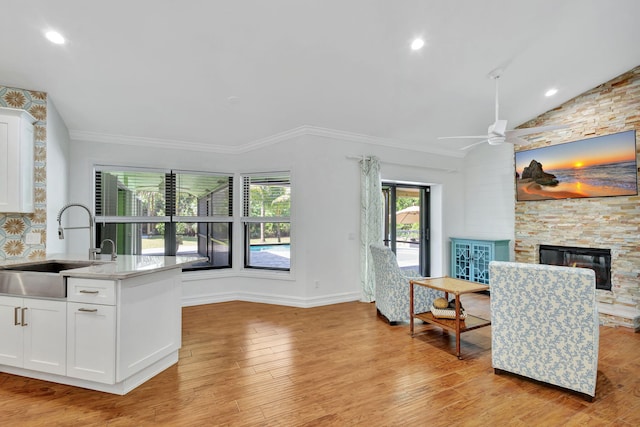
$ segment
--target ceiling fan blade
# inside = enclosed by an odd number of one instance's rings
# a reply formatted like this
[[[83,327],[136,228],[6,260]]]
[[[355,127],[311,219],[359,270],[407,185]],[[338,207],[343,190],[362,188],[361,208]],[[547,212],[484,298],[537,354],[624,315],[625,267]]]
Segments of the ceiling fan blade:
[[[481,138],[485,139],[489,136],[487,135],[479,135],[475,136],[455,136],[441,137],[437,137],[437,139],[476,139]]]
[[[526,140],[517,136],[511,136],[507,138],[506,138],[505,142],[510,143],[516,145],[524,145],[529,143],[530,142]]]
[[[511,130],[506,132],[506,136],[509,138],[513,136],[522,136],[537,133],[552,131],[566,128],[569,126],[563,125],[552,125],[548,126],[544,126],[529,128]]]
[[[460,148],[460,150],[466,150],[471,148],[475,146],[483,143],[488,142],[488,139],[484,139],[484,140],[477,142],[474,143],[464,147]]]

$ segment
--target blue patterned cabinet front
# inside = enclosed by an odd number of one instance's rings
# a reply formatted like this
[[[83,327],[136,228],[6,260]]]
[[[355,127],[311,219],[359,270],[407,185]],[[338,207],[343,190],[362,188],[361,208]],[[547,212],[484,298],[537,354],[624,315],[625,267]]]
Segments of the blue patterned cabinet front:
[[[489,264],[491,260],[505,261],[509,261],[509,240],[478,240],[451,238],[451,277],[462,279],[489,285]]]

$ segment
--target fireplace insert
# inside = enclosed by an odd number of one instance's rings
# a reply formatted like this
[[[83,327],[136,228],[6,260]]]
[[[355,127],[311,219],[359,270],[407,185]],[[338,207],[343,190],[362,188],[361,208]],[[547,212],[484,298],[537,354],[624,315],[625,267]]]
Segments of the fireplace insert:
[[[539,250],[539,258],[541,264],[575,267],[586,268],[590,268],[595,272],[596,280],[596,289],[611,290],[611,249],[587,248],[546,245],[540,245]]]

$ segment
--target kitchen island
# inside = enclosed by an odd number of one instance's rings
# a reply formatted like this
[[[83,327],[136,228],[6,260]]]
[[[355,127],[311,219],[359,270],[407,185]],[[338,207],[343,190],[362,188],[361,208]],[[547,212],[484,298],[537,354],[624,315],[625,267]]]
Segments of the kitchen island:
[[[183,266],[202,260],[198,257],[133,256],[119,255],[116,261],[101,260],[91,261],[92,265],[60,271],[58,275],[64,282],[65,297],[35,297],[17,292],[0,294],[0,372],[13,374],[123,395],[179,361],[178,352],[181,345],[181,272]],[[44,259],[0,262],[0,270],[8,268],[32,268],[39,263],[76,261],[83,258],[66,255],[51,255]]]

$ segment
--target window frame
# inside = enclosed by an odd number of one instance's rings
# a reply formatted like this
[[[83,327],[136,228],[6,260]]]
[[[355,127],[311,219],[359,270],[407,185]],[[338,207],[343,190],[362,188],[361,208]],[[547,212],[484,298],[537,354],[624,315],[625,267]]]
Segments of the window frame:
[[[234,204],[234,187],[236,180],[235,173],[196,171],[180,169],[139,167],[96,164],[93,168],[93,192],[96,224],[165,224],[163,256],[179,256],[176,243],[178,239],[177,228],[178,223],[191,223],[196,224],[196,239],[200,239],[199,231],[201,224],[207,224],[207,240],[212,225],[217,223],[226,224],[228,241],[228,253],[226,265],[213,265],[214,260],[209,258],[205,263],[182,268],[186,271],[214,270],[229,269],[233,268],[233,240],[234,218],[233,214]],[[97,175],[101,172],[111,172],[145,172],[163,174],[166,178],[164,191],[165,201],[165,216],[128,216],[98,215],[98,201],[99,197]],[[179,177],[181,175],[199,175],[211,177],[223,177],[228,179],[229,184],[226,197],[227,203],[227,215],[196,216],[188,215],[178,215],[174,201],[180,191],[178,187]],[[215,251],[209,251],[209,243],[206,241],[206,250],[208,258],[215,256]],[[96,239],[98,239],[99,227],[95,226]],[[211,192],[208,197],[215,193]],[[198,251],[197,255],[202,256]]]
[[[293,245],[293,228],[291,219],[293,206],[291,200],[292,186],[291,171],[271,171],[269,172],[258,172],[244,173],[240,174],[240,208],[241,212],[240,221],[242,232],[242,251],[243,257],[242,264],[245,271],[267,271],[287,273],[291,273],[293,262],[293,255],[291,249]],[[250,260],[251,248],[251,239],[249,228],[252,224],[260,224],[262,223],[266,224],[273,223],[284,223],[289,224],[289,267],[276,267],[270,266],[252,265]],[[249,188],[247,191],[247,179],[253,178],[286,178],[286,183],[282,186],[289,187],[289,216],[252,216],[250,210],[250,200],[246,200],[250,193],[251,180],[249,181]]]

